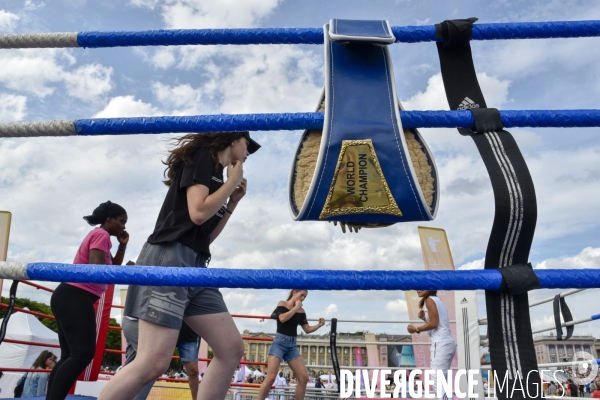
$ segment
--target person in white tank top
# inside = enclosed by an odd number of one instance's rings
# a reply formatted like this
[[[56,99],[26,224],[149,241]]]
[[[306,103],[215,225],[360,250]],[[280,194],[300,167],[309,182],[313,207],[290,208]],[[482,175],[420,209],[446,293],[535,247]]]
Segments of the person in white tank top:
[[[442,393],[441,397],[437,397],[437,386],[438,388],[437,373],[438,370],[443,371],[447,380],[449,371],[456,351],[456,345],[451,333],[447,308],[441,300],[436,295],[436,291],[430,291],[422,290],[416,292],[421,299],[419,305],[420,309],[418,317],[427,323],[420,326],[408,325],[407,329],[410,334],[416,333],[427,332],[431,339],[430,360],[430,367],[432,371],[433,387],[433,394],[439,399],[447,399],[452,397],[452,394]],[[422,310],[425,305],[426,310]]]

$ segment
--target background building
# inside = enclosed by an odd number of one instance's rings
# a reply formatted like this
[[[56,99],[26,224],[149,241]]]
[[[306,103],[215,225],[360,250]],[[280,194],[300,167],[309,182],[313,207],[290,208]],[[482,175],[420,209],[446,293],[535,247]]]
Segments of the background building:
[[[534,341],[537,363],[552,363],[573,361],[573,357],[576,352],[584,351],[590,354],[597,359],[597,350],[595,344],[595,337],[586,335],[574,335],[569,339],[560,341],[553,335],[534,336]]]
[[[324,375],[332,368],[331,353],[328,334],[321,335],[298,335],[298,349],[311,376]],[[244,354],[247,361],[256,362],[267,362],[271,342],[264,339],[272,339],[275,335],[270,333],[258,332],[252,332],[245,330],[242,335],[246,338],[244,342],[245,348]],[[367,347],[367,342],[363,345],[347,345],[341,344],[336,347],[337,358],[341,367],[346,367],[367,366],[369,362]],[[388,353],[393,346],[404,343],[411,344],[411,335],[393,335],[381,334],[375,336],[377,341],[373,343],[377,348],[377,356],[379,360],[379,365],[387,367],[389,363]],[[352,341],[365,341],[365,332],[357,332],[353,333],[338,333],[337,342]],[[287,374],[292,372],[284,364],[281,369]],[[265,368],[261,366],[257,366],[261,370]]]

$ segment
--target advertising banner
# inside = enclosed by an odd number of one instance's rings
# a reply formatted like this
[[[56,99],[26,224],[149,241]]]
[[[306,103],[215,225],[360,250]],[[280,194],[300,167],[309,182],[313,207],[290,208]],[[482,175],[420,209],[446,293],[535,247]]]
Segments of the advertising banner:
[[[8,249],[8,244],[10,228],[11,220],[11,213],[6,211],[0,211],[0,261],[6,261]],[[4,280],[0,279],[0,295],[2,291],[3,281]]]
[[[403,345],[400,344],[396,345],[388,345],[388,367],[392,369],[400,368],[405,369],[411,369],[417,366],[416,365],[413,346],[411,345]]]
[[[418,227],[419,234],[421,245],[425,270],[455,270],[450,248],[444,229],[425,227]],[[428,345],[415,345],[413,348],[416,367],[421,368],[429,368],[430,364],[430,350]],[[418,320],[419,306],[419,298],[416,291],[405,291],[409,317],[412,320]],[[450,320],[455,322],[456,318],[454,292],[450,291],[437,291],[437,296],[443,301],[446,306]],[[429,336],[426,331],[418,334],[412,334],[412,340],[415,342],[430,342]],[[451,333],[456,340],[456,324],[451,322]],[[452,367],[457,367],[458,363],[456,355],[452,363]]]

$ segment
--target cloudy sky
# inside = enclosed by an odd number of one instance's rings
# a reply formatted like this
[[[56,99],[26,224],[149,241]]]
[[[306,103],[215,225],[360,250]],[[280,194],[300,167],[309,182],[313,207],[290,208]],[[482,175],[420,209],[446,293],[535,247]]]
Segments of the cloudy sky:
[[[260,46],[115,48],[111,49],[2,50],[0,61],[0,121],[25,121],[98,117],[313,111],[323,84],[323,46]],[[152,229],[167,189],[161,182],[166,142],[175,135],[141,135],[127,137],[0,139],[0,209],[14,213],[8,254],[11,261],[71,262],[80,242],[90,229],[82,219],[100,203],[110,199],[128,209],[131,240],[126,257],[134,259]],[[0,0],[0,33],[187,28],[292,27],[320,27],[331,18],[386,19],[393,25],[424,25],[455,18],[478,17],[480,22],[508,22],[600,19],[599,2],[554,0],[454,1],[380,0],[376,1],[207,0]],[[253,132],[263,147],[244,166],[250,189],[225,230],[213,247],[213,267],[229,268],[350,269],[423,269],[416,222],[346,235],[329,223],[292,221],[287,208],[287,176],[301,132]],[[538,194],[538,223],[530,259],[536,268],[599,268],[600,147],[599,128],[579,129],[512,129],[528,163]],[[559,109],[600,108],[600,38],[473,42],[475,66],[489,106],[504,109]],[[440,176],[441,198],[437,220],[422,224],[446,229],[457,268],[481,268],[493,216],[493,197],[487,174],[472,141],[451,129],[421,129],[433,152]],[[407,110],[448,109],[434,43],[391,45],[399,98]],[[403,292],[313,292],[304,303],[309,316],[347,319],[407,319]],[[286,291],[248,290],[223,290],[231,313],[269,314]],[[596,290],[589,290],[567,299],[575,319],[599,313]],[[340,330],[405,333],[405,325],[346,324]],[[534,329],[552,325],[550,304],[537,308],[532,318]],[[273,332],[275,323],[237,320],[239,329]],[[49,296],[22,285],[19,296],[48,302]],[[600,335],[600,323],[577,326],[575,333]],[[557,291],[540,290],[530,294],[533,301],[554,295]],[[480,300],[480,316],[486,311]]]

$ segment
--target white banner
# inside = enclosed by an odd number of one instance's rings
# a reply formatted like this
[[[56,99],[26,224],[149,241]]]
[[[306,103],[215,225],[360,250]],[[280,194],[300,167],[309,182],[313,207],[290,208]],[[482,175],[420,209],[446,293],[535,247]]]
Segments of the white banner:
[[[0,211],[0,261],[6,261],[8,249],[8,244],[10,228],[11,220],[11,213],[6,211]],[[0,278],[0,295],[2,292],[3,280]]]
[[[455,291],[456,320],[457,342],[458,368],[466,370],[480,370],[481,363],[480,362],[480,339],[477,300],[476,291]],[[484,398],[484,392],[481,374],[477,376],[477,383],[474,387],[473,392],[478,395],[479,400]],[[464,374],[460,380],[461,391],[467,393],[467,378]],[[469,398],[469,400],[474,400],[474,398]]]

